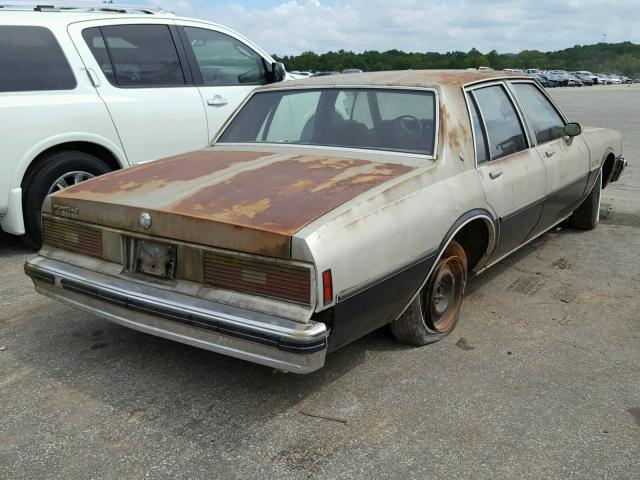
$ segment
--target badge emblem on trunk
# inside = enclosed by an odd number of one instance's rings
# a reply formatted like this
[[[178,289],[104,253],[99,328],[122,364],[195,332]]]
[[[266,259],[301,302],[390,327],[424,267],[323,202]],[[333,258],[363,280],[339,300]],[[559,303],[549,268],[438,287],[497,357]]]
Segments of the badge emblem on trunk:
[[[145,230],[150,228],[152,221],[151,215],[147,212],[142,212],[139,217],[139,222],[140,224]]]

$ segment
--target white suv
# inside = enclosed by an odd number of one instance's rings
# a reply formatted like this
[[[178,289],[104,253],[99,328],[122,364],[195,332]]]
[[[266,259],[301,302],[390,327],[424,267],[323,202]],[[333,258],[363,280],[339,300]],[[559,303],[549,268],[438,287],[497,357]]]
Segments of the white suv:
[[[4,6],[0,4],[0,190],[0,225],[5,232],[25,236],[25,241],[34,247],[40,244],[41,235],[40,210],[46,195],[70,185],[113,170],[205,147],[232,112],[255,86],[283,80],[286,74],[283,66],[246,38],[222,26],[204,21],[182,18],[160,10],[120,8],[115,5],[85,7]]]

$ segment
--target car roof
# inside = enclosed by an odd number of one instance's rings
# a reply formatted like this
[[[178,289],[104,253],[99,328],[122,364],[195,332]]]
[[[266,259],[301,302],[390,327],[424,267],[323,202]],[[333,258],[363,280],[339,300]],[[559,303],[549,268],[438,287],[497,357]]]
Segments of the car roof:
[[[489,80],[508,78],[531,78],[518,73],[457,70],[404,70],[402,71],[387,71],[325,76],[289,81],[283,84],[273,84],[260,88],[260,90],[297,88],[304,87],[360,86],[395,86],[418,87],[422,88],[459,87],[472,83]]]

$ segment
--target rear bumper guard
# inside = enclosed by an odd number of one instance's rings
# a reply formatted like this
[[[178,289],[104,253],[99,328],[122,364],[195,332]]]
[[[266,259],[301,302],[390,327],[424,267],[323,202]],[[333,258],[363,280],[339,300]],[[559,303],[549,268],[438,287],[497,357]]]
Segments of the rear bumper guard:
[[[25,263],[25,273],[33,279],[37,292],[124,326],[147,333],[263,365],[296,373],[308,373],[323,367],[325,359],[328,333],[325,324],[318,322],[302,323],[171,292],[158,288],[80,268],[60,261],[39,256]]]

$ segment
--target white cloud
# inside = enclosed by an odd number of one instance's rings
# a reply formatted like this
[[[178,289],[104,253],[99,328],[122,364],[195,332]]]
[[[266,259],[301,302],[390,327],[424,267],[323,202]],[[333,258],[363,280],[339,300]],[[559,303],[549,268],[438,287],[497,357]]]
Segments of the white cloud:
[[[270,52],[281,54],[299,53],[306,50],[321,52],[341,49],[357,51],[399,49],[407,51],[437,51],[468,50],[475,47],[482,51],[516,52],[525,49],[553,50],[570,47],[576,44],[589,44],[599,42],[605,32],[609,42],[628,40],[640,42],[640,10],[636,0],[535,0],[490,0],[481,2],[469,0],[339,0],[335,3],[327,3],[320,0],[290,0],[268,7],[248,7],[238,2],[212,7],[182,0],[152,0],[164,8],[218,22],[240,31]]]
[[[149,0],[149,3],[156,7],[181,15],[194,15],[194,10],[192,6],[188,1],[184,0]]]

